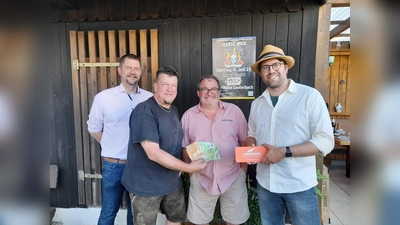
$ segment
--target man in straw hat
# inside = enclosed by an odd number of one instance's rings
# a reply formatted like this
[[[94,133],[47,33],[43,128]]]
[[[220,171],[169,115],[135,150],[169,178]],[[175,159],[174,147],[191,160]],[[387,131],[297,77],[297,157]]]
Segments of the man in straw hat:
[[[316,89],[296,83],[287,77],[287,72],[294,65],[295,61],[291,56],[286,56],[281,48],[270,45],[266,45],[260,55],[257,62],[251,66],[252,70],[260,76],[268,88],[252,103],[248,123],[249,129],[246,145],[261,145],[268,148],[268,153],[257,165],[258,196],[262,222],[263,225],[285,225],[285,205],[287,207],[293,223],[297,225],[320,225],[320,220],[315,187],[317,184],[315,155],[326,155],[334,148],[334,141],[330,119],[325,102],[321,95]]]

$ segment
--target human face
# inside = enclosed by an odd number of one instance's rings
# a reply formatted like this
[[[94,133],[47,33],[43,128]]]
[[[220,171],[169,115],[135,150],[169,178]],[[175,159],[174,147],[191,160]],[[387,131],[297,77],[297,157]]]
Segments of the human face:
[[[172,103],[176,97],[177,93],[178,78],[176,76],[172,76],[162,73],[161,73],[158,78],[158,82],[157,80],[155,84],[154,82],[154,89],[155,91],[154,96],[158,103],[167,108],[169,108]]]
[[[202,93],[202,91],[200,90],[197,90],[197,94],[200,100],[200,103],[202,107],[207,106],[214,106],[218,107],[219,100],[220,96],[220,90],[219,90],[215,93],[214,94],[209,91],[206,93]],[[219,89],[217,81],[211,78],[207,78],[202,80],[199,86],[200,89],[202,88],[206,88],[210,89],[215,88]]]
[[[139,61],[134,59],[126,58],[123,63],[119,68],[118,66],[118,72],[121,77],[121,81],[123,85],[132,86],[136,86],[141,76],[142,70],[141,72],[141,67]]]
[[[261,70],[260,75],[266,85],[271,89],[278,89],[284,85],[287,80],[287,74],[288,68],[287,70],[287,65],[283,64],[282,64],[280,68],[276,70],[271,66],[269,70],[270,71],[263,72],[265,71]],[[268,59],[270,60],[266,60],[261,63],[261,68],[266,65],[272,65],[275,63],[284,63],[282,62],[281,62],[277,59]]]

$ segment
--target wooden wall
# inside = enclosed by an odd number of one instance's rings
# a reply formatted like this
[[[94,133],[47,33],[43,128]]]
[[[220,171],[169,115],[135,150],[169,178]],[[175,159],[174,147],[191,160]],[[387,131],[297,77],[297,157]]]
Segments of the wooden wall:
[[[328,75],[327,79],[328,79],[327,85],[328,89],[328,96],[327,96],[329,108],[330,113],[332,118],[350,119],[350,107],[350,71],[350,50],[347,51],[331,51],[330,55],[335,57],[334,62],[329,68]],[[337,113],[335,110],[335,104],[340,102],[343,108],[342,113]]]
[[[256,56],[259,55],[264,45],[273,44],[281,47],[289,55],[293,56],[296,61],[288,76],[297,82],[314,87],[315,72],[316,38],[319,6],[314,3],[297,12],[290,12],[259,14],[235,15],[226,16],[156,19],[128,21],[83,22],[63,23],[52,23],[51,44],[51,75],[52,97],[51,105],[52,135],[52,145],[50,163],[59,165],[60,176],[57,189],[51,191],[51,205],[61,207],[77,207],[77,175],[75,157],[74,125],[71,80],[71,63],[69,59],[69,43],[68,36],[69,30],[89,31],[95,30],[159,29],[159,66],[169,65],[175,67],[180,75],[178,91],[178,95],[174,103],[182,116],[185,110],[198,103],[198,98],[195,90],[200,77],[212,72],[212,38],[247,36],[256,36]],[[241,108],[247,118],[249,113],[251,100],[229,100]],[[266,87],[258,76],[256,76],[256,96],[260,95]]]

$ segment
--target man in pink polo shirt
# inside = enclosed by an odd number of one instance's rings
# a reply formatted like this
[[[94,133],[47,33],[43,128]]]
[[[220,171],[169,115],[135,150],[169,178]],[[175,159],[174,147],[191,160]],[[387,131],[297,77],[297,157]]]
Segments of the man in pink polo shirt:
[[[190,175],[190,190],[187,217],[189,221],[195,224],[207,224],[212,221],[215,208],[218,198],[220,201],[222,219],[229,225],[241,224],[247,221],[250,215],[248,207],[246,181],[247,164],[240,164],[235,162],[235,147],[239,146],[246,141],[248,127],[245,117],[240,108],[233,104],[220,101],[220,85],[218,79],[214,76],[208,75],[201,78],[198,84],[197,90],[197,94],[200,100],[199,104],[187,110],[183,115],[181,121],[184,134],[182,144],[183,148],[194,142],[210,142],[216,144],[220,155],[220,160],[210,161],[204,170]],[[183,150],[183,161],[190,162],[187,152]]]

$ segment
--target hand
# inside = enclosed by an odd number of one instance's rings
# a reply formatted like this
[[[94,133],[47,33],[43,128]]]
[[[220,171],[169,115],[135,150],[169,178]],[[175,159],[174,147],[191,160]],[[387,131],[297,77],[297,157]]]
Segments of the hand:
[[[193,173],[198,172],[202,170],[207,166],[207,162],[203,162],[205,161],[202,159],[198,159],[200,160],[195,160],[190,163],[190,172],[188,173]]]
[[[268,152],[266,156],[260,161],[260,163],[269,164],[274,164],[280,162],[285,156],[286,151],[284,147],[278,147],[266,144],[263,144],[261,145],[267,148],[268,148]]]

